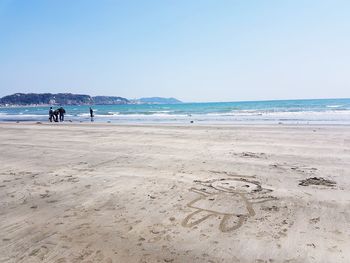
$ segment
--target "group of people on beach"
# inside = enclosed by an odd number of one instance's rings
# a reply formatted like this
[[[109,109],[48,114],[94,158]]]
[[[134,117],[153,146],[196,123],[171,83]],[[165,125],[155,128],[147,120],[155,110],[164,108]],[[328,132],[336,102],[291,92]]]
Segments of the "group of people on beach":
[[[53,110],[53,107],[50,107],[49,114],[49,121],[52,122],[63,122],[64,120],[64,116],[66,112],[64,108],[62,107],[61,107],[57,109]],[[93,121],[94,113],[92,108],[90,106],[89,112],[90,110],[90,115],[91,121]]]
[[[49,114],[49,121],[52,122],[52,121],[57,122],[63,122],[64,120],[64,116],[66,112],[64,108],[62,107],[59,108],[55,110],[54,111],[52,107],[50,107]]]

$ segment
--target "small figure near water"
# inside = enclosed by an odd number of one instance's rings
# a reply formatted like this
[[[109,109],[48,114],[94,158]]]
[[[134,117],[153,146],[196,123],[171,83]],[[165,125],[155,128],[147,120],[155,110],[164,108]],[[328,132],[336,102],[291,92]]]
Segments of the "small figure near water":
[[[50,107],[49,114],[49,120],[51,123],[54,117],[54,112],[52,108],[53,107]]]
[[[56,111],[55,109],[53,113],[54,115],[54,121],[57,122],[58,122],[58,119],[59,111],[57,108]]]
[[[59,121],[62,122],[64,121],[64,115],[66,112],[64,108],[62,107],[61,106],[58,110],[59,114]]]
[[[90,114],[91,122],[95,121],[94,120],[93,117],[94,119],[94,113],[92,108],[90,106]]]

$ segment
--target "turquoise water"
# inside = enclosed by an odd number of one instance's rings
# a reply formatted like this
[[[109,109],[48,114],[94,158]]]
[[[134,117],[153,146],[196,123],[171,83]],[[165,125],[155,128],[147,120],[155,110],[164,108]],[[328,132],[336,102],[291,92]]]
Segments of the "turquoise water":
[[[127,123],[157,123],[162,122],[166,123],[189,122],[213,123],[217,122],[230,123],[234,122],[245,123],[276,123],[280,122],[293,123],[329,123],[350,124],[350,99],[326,99],[318,100],[290,100],[268,101],[227,102],[211,103],[194,103],[151,105],[94,105],[95,116],[94,121],[98,122]],[[48,107],[9,107],[5,108],[0,108],[0,121],[47,121],[48,117]],[[89,114],[89,106],[65,106],[66,112],[66,120],[77,122],[86,122],[90,121]]]

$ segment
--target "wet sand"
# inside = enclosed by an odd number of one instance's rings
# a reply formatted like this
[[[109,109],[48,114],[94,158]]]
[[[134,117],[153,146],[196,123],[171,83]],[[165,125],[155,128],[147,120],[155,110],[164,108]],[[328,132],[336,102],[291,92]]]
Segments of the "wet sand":
[[[0,131],[0,262],[214,262],[349,262],[350,253],[350,127],[272,125],[268,126],[121,126],[109,124],[9,124],[1,123]]]

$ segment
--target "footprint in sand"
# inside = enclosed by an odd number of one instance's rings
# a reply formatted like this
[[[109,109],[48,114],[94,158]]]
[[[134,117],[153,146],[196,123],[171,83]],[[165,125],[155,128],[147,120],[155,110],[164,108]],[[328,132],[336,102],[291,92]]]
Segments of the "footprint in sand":
[[[276,164],[272,164],[268,165],[272,168],[276,168],[278,169],[289,170],[294,171],[303,174],[307,174],[312,175],[316,173],[318,169],[313,167],[309,167],[304,165],[295,164],[281,163],[274,163]]]
[[[267,157],[265,153],[260,153],[246,152],[242,152],[241,155],[241,157],[248,158],[262,158],[266,159]]]
[[[48,253],[49,251],[49,249],[45,246],[44,245],[39,248],[37,248],[31,251],[29,254],[30,257],[36,257],[42,261]]]

